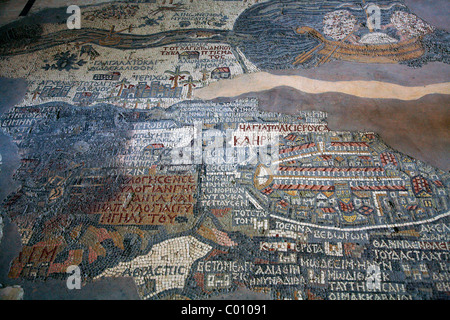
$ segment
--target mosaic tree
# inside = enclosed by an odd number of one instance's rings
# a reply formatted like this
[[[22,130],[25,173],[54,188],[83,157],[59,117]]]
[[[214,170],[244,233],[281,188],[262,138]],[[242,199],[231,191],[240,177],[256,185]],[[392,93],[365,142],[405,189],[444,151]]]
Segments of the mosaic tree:
[[[171,88],[177,88],[179,80],[185,79],[184,78],[183,74],[188,75],[190,75],[190,72],[186,71],[181,71],[179,66],[176,66],[174,71],[167,70],[163,72],[173,75],[169,78],[172,82],[173,80],[173,87]]]

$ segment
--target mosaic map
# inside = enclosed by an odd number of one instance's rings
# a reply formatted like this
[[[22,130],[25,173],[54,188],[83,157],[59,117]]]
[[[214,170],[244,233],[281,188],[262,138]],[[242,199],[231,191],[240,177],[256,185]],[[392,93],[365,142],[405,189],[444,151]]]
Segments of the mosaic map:
[[[418,17],[404,1],[311,0],[146,0],[79,4],[82,29],[69,26],[67,7],[39,9],[25,18],[0,26],[0,69],[2,78],[26,79],[26,96],[0,115],[1,131],[17,149],[18,164],[7,184],[17,183],[18,188],[5,195],[1,215],[15,225],[21,241],[20,251],[7,266],[9,280],[42,282],[67,279],[69,266],[80,269],[83,286],[104,279],[131,277],[140,299],[210,299],[244,289],[270,299],[323,300],[421,300],[448,299],[450,290],[450,180],[447,139],[441,167],[397,150],[373,130],[344,130],[331,123],[329,101],[320,99],[310,105],[301,100],[284,111],[275,101],[267,108],[258,92],[286,86],[309,97],[325,97],[330,92],[354,99],[404,104],[435,98],[448,108],[449,80],[424,83],[373,82],[369,78],[313,79],[306,73],[344,64],[401,68],[412,74],[435,64],[446,66],[449,62],[449,33]]]

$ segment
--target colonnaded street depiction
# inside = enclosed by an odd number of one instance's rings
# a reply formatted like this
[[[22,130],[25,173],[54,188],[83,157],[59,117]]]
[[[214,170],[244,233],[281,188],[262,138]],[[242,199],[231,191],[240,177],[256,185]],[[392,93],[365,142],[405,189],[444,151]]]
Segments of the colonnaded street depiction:
[[[449,99],[450,87],[448,1],[280,0],[206,0],[40,1],[6,1],[0,5],[0,253],[0,299],[267,300],[448,300],[450,291],[450,118]],[[186,304],[180,314],[218,315],[226,309]],[[254,305],[251,313],[267,313],[264,305]]]

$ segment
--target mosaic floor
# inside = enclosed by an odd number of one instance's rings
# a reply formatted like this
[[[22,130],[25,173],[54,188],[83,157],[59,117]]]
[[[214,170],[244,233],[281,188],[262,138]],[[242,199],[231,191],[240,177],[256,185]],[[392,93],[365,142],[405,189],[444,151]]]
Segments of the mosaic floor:
[[[448,300],[450,291],[450,159],[450,83],[448,13],[446,2],[337,0],[139,0],[133,1],[79,1],[75,7],[68,1],[37,1],[18,19],[24,4],[4,3],[0,32],[0,194],[3,231],[0,235],[0,284],[23,287],[23,299],[140,299],[395,300]]]

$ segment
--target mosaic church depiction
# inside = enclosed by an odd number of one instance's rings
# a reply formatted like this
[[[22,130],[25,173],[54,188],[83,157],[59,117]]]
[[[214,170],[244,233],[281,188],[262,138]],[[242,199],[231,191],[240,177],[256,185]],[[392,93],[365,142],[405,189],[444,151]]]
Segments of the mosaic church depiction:
[[[83,286],[124,277],[132,280],[135,297],[142,299],[186,299],[233,298],[242,290],[255,299],[344,300],[448,300],[450,289],[450,180],[448,154],[449,35],[445,28],[423,17],[411,1],[307,0],[158,0],[113,2],[106,1],[79,1],[80,29],[69,25],[68,3],[57,7],[50,1],[37,1],[26,15],[0,21],[0,84],[2,92],[0,115],[1,225],[1,253],[15,252],[1,269],[0,283],[23,285],[25,298],[37,282],[43,289],[50,280],[66,281],[70,265],[79,268]],[[384,124],[408,122],[409,131]],[[431,127],[429,142],[420,144],[427,136],[421,125]],[[406,118],[394,114],[402,109]]]

